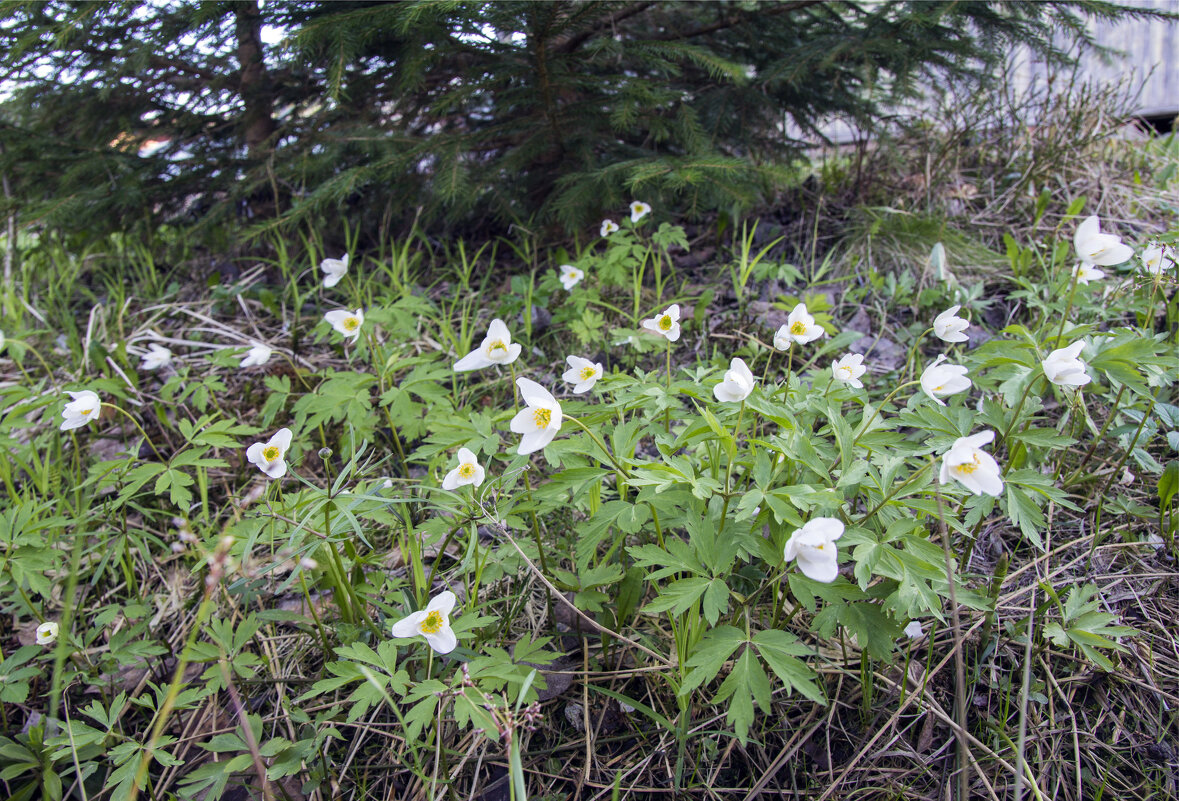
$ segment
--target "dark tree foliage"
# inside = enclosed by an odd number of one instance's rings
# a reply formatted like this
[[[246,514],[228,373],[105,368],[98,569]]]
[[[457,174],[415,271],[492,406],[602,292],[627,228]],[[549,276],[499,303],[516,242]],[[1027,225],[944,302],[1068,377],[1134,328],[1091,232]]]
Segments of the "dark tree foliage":
[[[584,228],[635,196],[690,215],[754,203],[790,177],[799,144],[782,133],[787,119],[812,137],[824,116],[840,114],[869,129],[886,106],[942,75],[985,77],[1017,43],[1062,60],[1061,42],[1085,38],[1085,17],[1144,12],[1103,2],[756,2],[597,2],[590,0],[479,3],[430,0],[260,3],[256,0],[92,3],[39,1],[0,4],[0,37],[10,96],[0,109],[0,161],[22,219],[65,230],[96,233],[171,220],[205,225],[244,219],[256,230],[291,223],[317,223],[343,213],[364,226],[533,219]],[[265,44],[271,30],[283,39],[277,46]]]

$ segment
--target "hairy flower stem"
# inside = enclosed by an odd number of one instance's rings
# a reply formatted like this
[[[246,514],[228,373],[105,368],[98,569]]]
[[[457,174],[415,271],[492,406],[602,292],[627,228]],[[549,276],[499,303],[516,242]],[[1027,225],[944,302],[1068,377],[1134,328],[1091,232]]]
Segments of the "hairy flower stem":
[[[905,371],[907,375],[912,376],[915,372],[915,362],[917,350],[921,342],[927,335],[933,331],[933,328],[928,328],[916,337],[906,356],[905,365]]]
[[[13,344],[20,345],[32,352],[45,371],[48,378],[52,380],[55,374],[39,351],[32,345],[22,340],[8,340],[8,346],[10,349]],[[21,371],[31,383],[31,379],[19,360],[14,359]]]
[[[1046,376],[1041,372],[1030,379],[1016,406],[1011,412],[1011,419],[1000,440],[1007,449],[1010,457],[1011,452],[1011,448],[1007,440],[1013,429],[1018,422],[1022,408],[1028,397],[1032,388],[1040,378],[1046,378]],[[1002,474],[1004,478],[1014,462],[1009,458],[1004,468]]]
[[[135,427],[161,462],[165,463],[169,462],[160,453],[154,445],[139,422],[130,414],[117,405],[108,403],[102,402],[99,407],[105,407],[113,409],[124,415]]]
[[[867,434],[870,428],[885,406],[904,388],[920,382],[914,380],[903,383],[890,392],[880,404],[874,409],[871,417],[861,426],[860,430],[855,436],[852,441],[851,446],[853,449],[859,442],[860,438]],[[828,469],[829,474],[838,464],[838,458]]]
[[[1063,334],[1064,327],[1067,321],[1073,305],[1074,298],[1079,276],[1079,271],[1074,270],[1070,282],[1065,311],[1061,319],[1060,325],[1055,339],[1058,346]]]
[[[856,522],[856,526],[861,526],[870,519],[882,508],[905,488],[911,484],[929,468],[932,462],[927,462],[921,468],[917,470],[907,479],[896,487],[865,515]]]
[[[620,463],[607,447],[603,440],[592,430],[578,419],[568,415],[562,415],[562,420],[567,420],[573,423],[583,430],[599,447],[616,470],[623,478],[627,479],[631,478],[629,472]]]
[[[1123,385],[1119,390],[1105,422],[1099,432],[1073,472],[1063,481],[1063,486],[1067,487],[1077,478],[1092,456],[1103,439],[1105,434],[1115,418],[1120,405],[1120,401],[1127,386]],[[1064,460],[1064,452],[1062,452],[1060,463],[1057,468],[1058,475]]]
[[[732,495],[731,490],[731,476],[737,450],[737,442],[741,433],[746,402],[742,400],[737,421],[733,430],[733,449],[729,451],[725,476],[723,508],[717,537],[723,532],[727,518],[727,513]]]
[[[670,397],[672,383],[671,360],[671,350],[672,344],[669,339],[667,343],[666,356],[667,390]],[[665,431],[670,434],[670,408],[665,408]]]

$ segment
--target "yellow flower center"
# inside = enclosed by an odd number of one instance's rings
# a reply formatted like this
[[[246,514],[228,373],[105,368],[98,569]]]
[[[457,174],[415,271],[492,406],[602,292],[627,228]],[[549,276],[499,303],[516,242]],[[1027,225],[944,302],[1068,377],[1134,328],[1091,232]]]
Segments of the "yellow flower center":
[[[549,426],[551,419],[551,410],[547,408],[537,408],[534,412],[534,421],[537,427],[541,429],[547,428]]]
[[[281,454],[280,448],[274,445],[270,445],[265,447],[262,455],[267,462],[272,462],[278,459]]]
[[[587,381],[593,378],[596,374],[596,368],[589,366],[582,368],[579,375],[582,381]]]
[[[494,353],[497,351],[507,351],[508,349],[507,345],[501,340],[495,340],[487,345],[487,351],[489,355]]]
[[[822,551],[825,547],[825,544],[821,544],[814,546],[816,550]]]
[[[659,320],[658,325],[661,330],[665,331],[669,331],[673,324],[673,322],[669,315],[664,314]]]
[[[845,365],[839,368],[842,373],[848,378],[852,378],[852,367]]]
[[[344,329],[350,332],[355,330],[359,327],[360,323],[359,319],[356,316],[346,318],[343,322]]]
[[[936,393],[942,391],[944,386],[945,385],[939,385],[935,387],[934,387],[932,391]]]
[[[968,475],[972,474],[979,467],[980,463],[979,457],[975,455],[972,462],[958,465],[954,469],[958,472]]]
[[[475,472],[475,465],[471,463],[464,463],[460,465],[458,470],[459,476],[465,479],[473,476]]]
[[[92,409],[94,408],[88,408],[81,410],[79,413],[84,416],[90,415],[94,410]]]
[[[442,613],[436,610],[429,612],[424,620],[420,623],[420,630],[425,634],[433,634],[439,631],[442,627],[444,623]]]
[[[795,321],[790,327],[789,332],[793,335],[802,335],[806,333],[807,328],[806,324],[801,321]]]

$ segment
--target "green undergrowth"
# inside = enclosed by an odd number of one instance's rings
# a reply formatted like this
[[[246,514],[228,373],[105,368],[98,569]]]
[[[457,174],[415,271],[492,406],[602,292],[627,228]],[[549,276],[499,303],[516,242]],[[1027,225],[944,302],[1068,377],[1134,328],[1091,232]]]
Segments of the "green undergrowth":
[[[681,266],[694,243],[658,211],[573,251],[541,252],[531,238],[432,249],[423,236],[356,253],[338,285],[323,287],[323,244],[314,234],[196,285],[182,279],[183,240],[76,254],[47,242],[22,242],[24,281],[6,294],[0,461],[0,601],[7,620],[0,666],[0,784],[10,798],[219,798],[238,785],[266,798],[465,798],[507,785],[498,797],[713,797],[723,789],[830,797],[879,782],[880,797],[915,797],[949,783],[959,799],[983,788],[1053,798],[1061,781],[1091,797],[1144,797],[1169,779],[1134,754],[1113,762],[1095,743],[1058,770],[1041,766],[1061,716],[1118,750],[1100,695],[1119,686],[1156,691],[1133,736],[1159,742],[1176,736],[1173,626],[1179,461],[1176,268],[1144,272],[1140,251],[1087,285],[1077,280],[1072,235],[1086,210],[1077,198],[1050,237],[1008,241],[1002,268],[988,285],[950,282],[944,246],[903,274],[856,272],[834,281],[823,266],[784,264],[747,223],[700,269]],[[427,625],[453,633],[458,647],[436,654],[433,639],[393,636],[390,627],[450,591],[455,607]],[[570,354],[603,365],[603,376],[583,394],[561,377]],[[933,320],[954,304],[970,323],[966,343],[939,340]],[[552,440],[522,455],[517,432],[547,421]],[[466,373],[453,370],[460,357],[487,347],[501,361]],[[860,389],[831,365],[853,351],[864,355]],[[1064,381],[1054,367],[1072,345],[1087,382]],[[952,393],[935,371],[960,365],[970,385]],[[674,303],[681,334],[674,342],[656,333]],[[504,320],[512,342],[484,342],[493,319]],[[150,344],[172,351],[168,365],[144,365]],[[819,521],[842,536],[802,544]],[[559,265],[574,264],[585,276],[566,290]],[[240,365],[258,343],[272,350],[263,364]],[[38,645],[34,628],[56,623],[57,639]],[[784,289],[767,304],[753,301],[768,281]],[[459,465],[459,449],[472,453],[485,478]],[[975,494],[984,474],[1002,489]],[[902,355],[883,362],[886,342]]]

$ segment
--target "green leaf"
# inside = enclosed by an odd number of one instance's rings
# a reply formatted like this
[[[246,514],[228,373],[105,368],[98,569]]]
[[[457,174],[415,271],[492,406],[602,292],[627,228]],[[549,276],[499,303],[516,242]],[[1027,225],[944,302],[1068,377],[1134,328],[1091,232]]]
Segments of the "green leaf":
[[[826,699],[814,682],[817,675],[798,657],[811,655],[811,651],[794,637],[783,631],[772,629],[767,629],[757,633],[753,638],[759,654],[764,661],[791,691],[796,691],[816,703],[826,705]]]
[[[1160,499],[1160,510],[1166,510],[1175,496],[1179,491],[1179,460],[1172,460],[1166,466],[1158,482],[1158,495]]]
[[[715,578],[709,584],[705,592],[703,600],[703,612],[710,625],[715,625],[719,619],[720,615],[728,611],[729,587],[722,578]]]
[[[680,696],[686,695],[697,687],[714,679],[736,648],[746,641],[744,633],[733,626],[725,625],[708,631],[697,645],[685,664],[691,669],[679,691]]]
[[[670,609],[676,615],[682,614],[692,607],[710,587],[711,583],[709,579],[700,577],[694,577],[671,582],[661,590],[659,596],[644,607],[645,613],[656,614]]]
[[[743,744],[748,741],[749,728],[752,723],[754,715],[753,701],[766,713],[771,712],[771,687],[767,676],[753,654],[752,649],[746,648],[712,700],[713,704],[719,704],[729,699],[726,715],[727,722],[733,725],[738,740]]]

